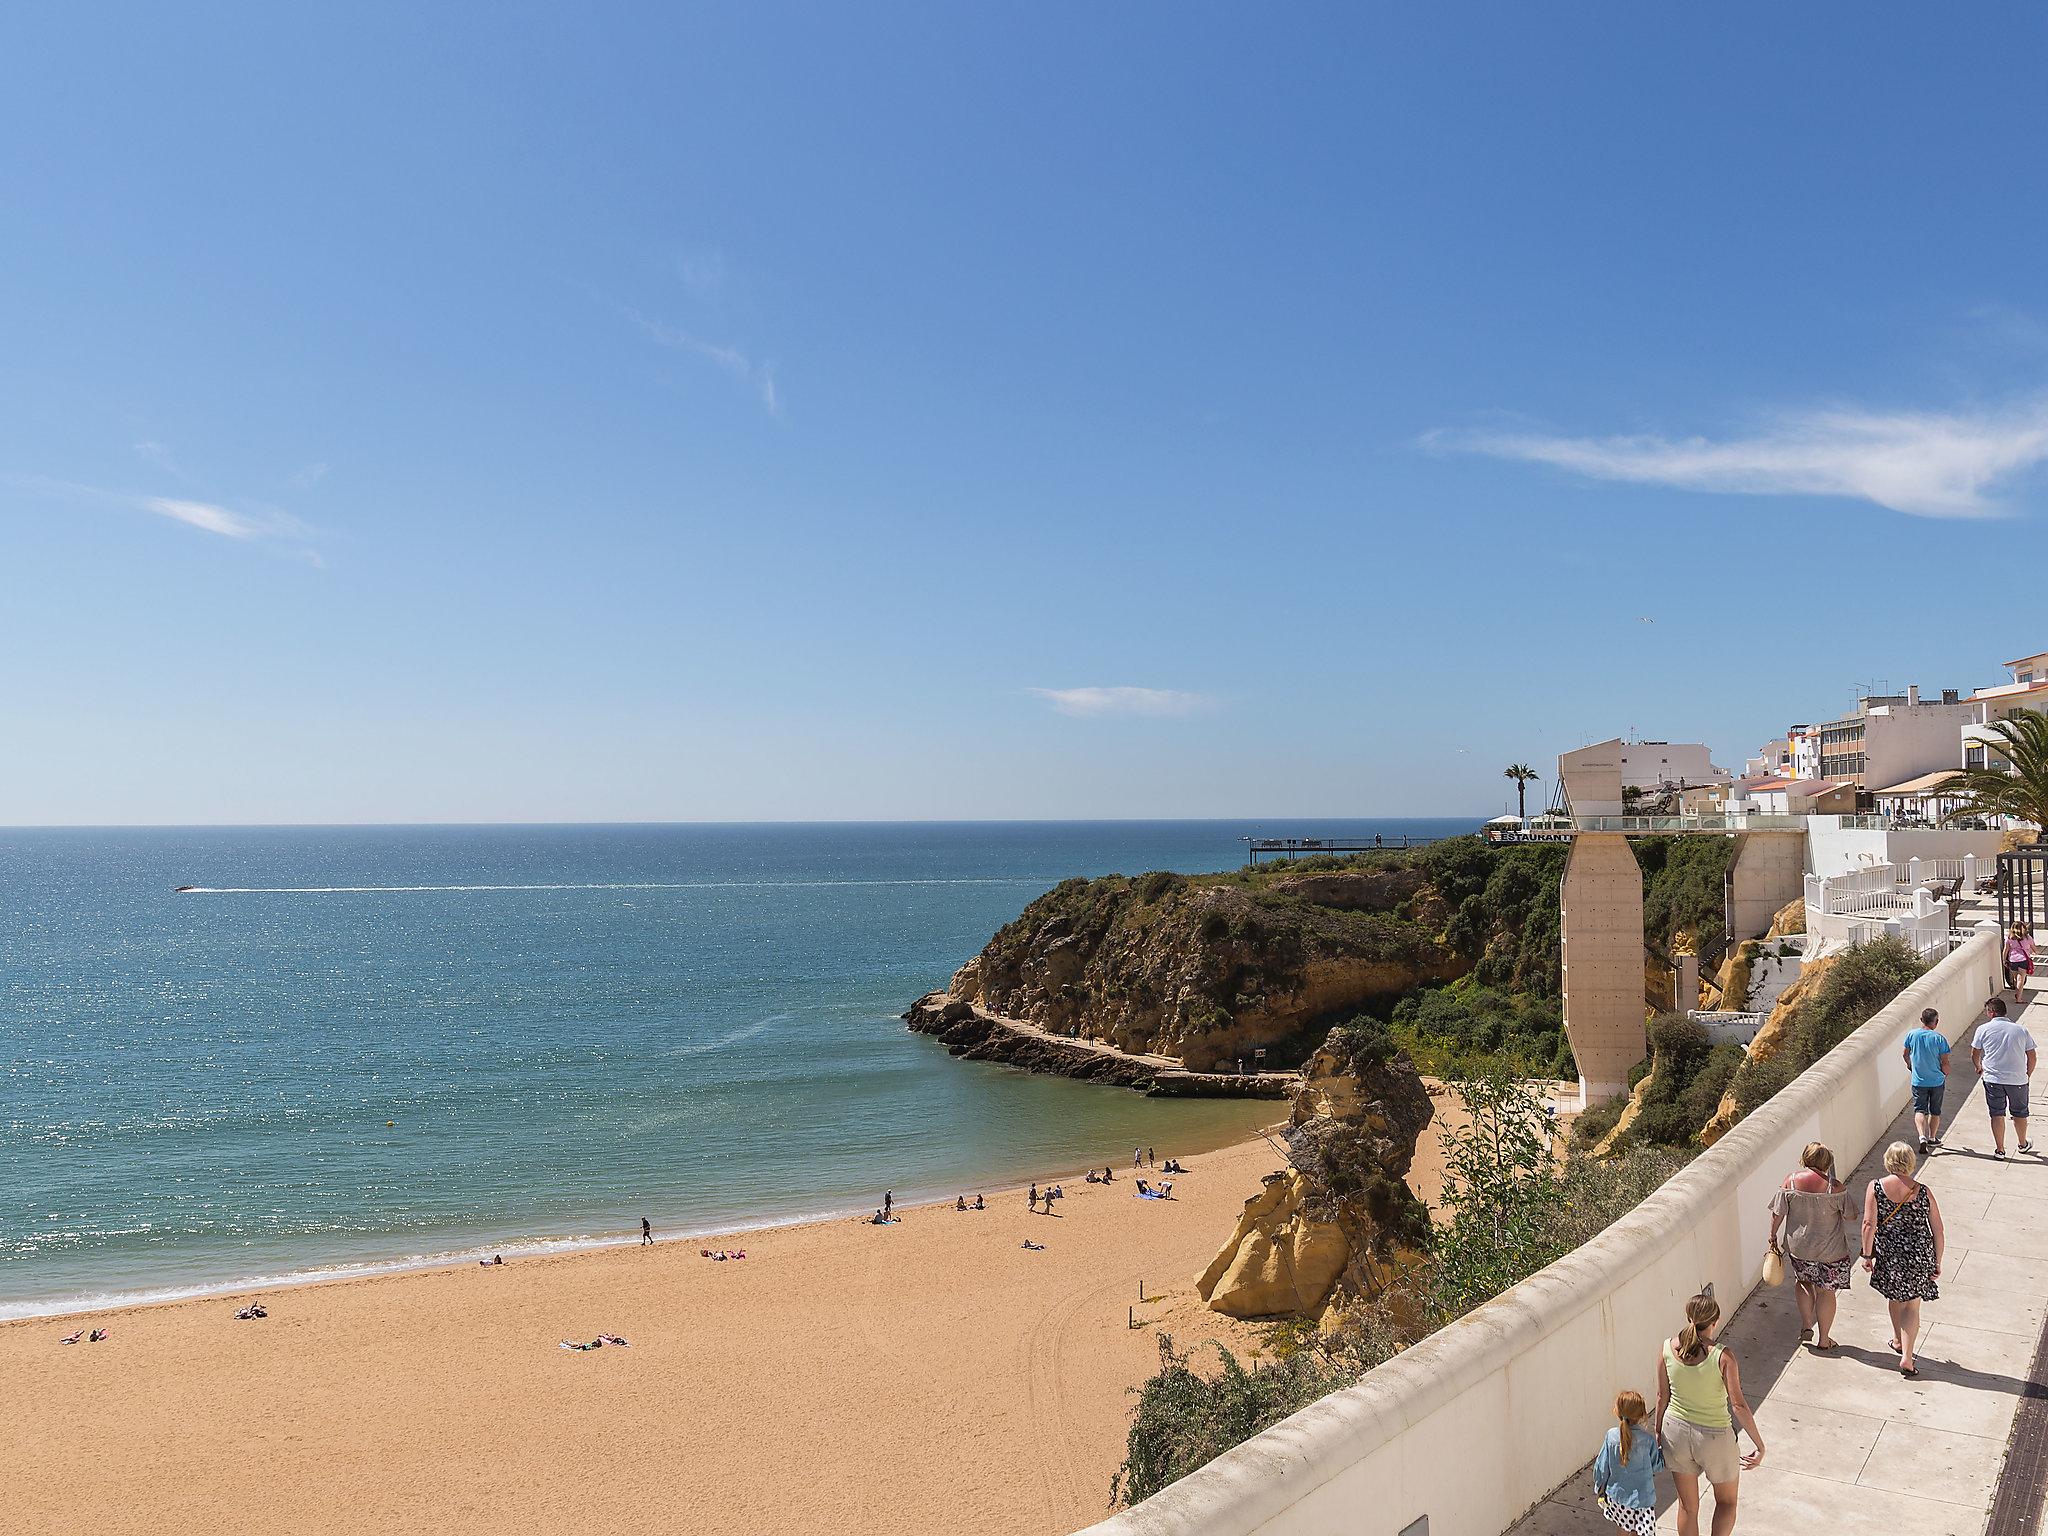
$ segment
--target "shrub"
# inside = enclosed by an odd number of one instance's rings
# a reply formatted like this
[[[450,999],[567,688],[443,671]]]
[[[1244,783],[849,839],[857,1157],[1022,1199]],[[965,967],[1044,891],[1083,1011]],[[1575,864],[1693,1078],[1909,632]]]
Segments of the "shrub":
[[[1356,1372],[1316,1349],[1300,1349],[1247,1366],[1219,1344],[1220,1370],[1212,1377],[1194,1371],[1189,1354],[1176,1348],[1170,1335],[1160,1335],[1160,1369],[1138,1389],[1138,1402],[1128,1434],[1126,1459],[1111,1482],[1111,1503],[1135,1504],[1301,1408],[1356,1378]]]

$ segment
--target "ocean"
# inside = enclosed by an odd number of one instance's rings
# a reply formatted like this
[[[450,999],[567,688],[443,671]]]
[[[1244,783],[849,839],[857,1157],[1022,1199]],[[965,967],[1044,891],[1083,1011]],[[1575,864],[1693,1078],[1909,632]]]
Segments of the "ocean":
[[[1225,869],[1243,861],[1242,836],[1441,835],[1472,830],[1474,821],[1346,821],[0,830],[0,1318],[282,1281],[626,1239],[645,1215],[667,1236],[868,1210],[890,1189],[899,1201],[983,1191],[1154,1145],[1167,1151],[1222,1143],[1277,1115],[1275,1104],[1165,1100],[953,1058],[898,1019],[1034,897],[1072,875]]]

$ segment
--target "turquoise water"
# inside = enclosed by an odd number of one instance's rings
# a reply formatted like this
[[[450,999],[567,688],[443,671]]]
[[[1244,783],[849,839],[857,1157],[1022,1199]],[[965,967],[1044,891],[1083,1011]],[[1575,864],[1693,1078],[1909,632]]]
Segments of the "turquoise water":
[[[1227,868],[1242,859],[1241,836],[1465,831],[1472,822],[1349,822],[844,825],[0,831],[0,1317],[201,1291],[233,1283],[612,1238],[647,1216],[670,1234],[870,1208],[886,1188],[908,1201],[1128,1156],[1130,1146],[1215,1144],[1277,1113],[1274,1105],[1169,1101],[954,1059],[898,1020],[1037,893],[1074,874]]]

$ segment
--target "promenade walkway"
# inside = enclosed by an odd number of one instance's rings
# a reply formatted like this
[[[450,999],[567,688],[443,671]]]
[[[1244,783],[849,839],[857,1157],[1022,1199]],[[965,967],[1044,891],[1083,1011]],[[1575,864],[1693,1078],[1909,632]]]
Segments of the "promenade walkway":
[[[1917,1381],[1897,1373],[1884,1300],[1871,1290],[1859,1264],[1833,1329],[1840,1347],[1825,1356],[1800,1345],[1793,1287],[1759,1288],[1737,1313],[1724,1336],[1741,1363],[1743,1382],[1769,1450],[1764,1466],[1742,1476],[1737,1531],[1767,1536],[1796,1531],[1897,1533],[1901,1536],[1981,1536],[2048,1311],[2048,1156],[2013,1157],[1995,1162],[1984,1100],[1969,1063],[1967,1034],[1951,1058],[1946,1145],[1922,1170],[1941,1207],[1948,1237],[1939,1301],[1925,1304]],[[1614,1531],[1594,1509],[1589,1467],[1513,1528],[1511,1536],[1593,1536]],[[1668,1477],[1662,1477],[1658,1531],[1676,1531],[1676,1509]],[[1855,1172],[1850,1186],[1860,1191],[1881,1172],[1881,1143]],[[2017,1012],[2039,1040],[2048,1028],[2048,1005]],[[1634,1384],[1654,1406],[1655,1360],[1645,1358]],[[1914,1140],[1911,1115],[1905,1114],[1883,1140]],[[2032,1134],[2048,1146],[2048,1101]],[[2032,1487],[2025,1504],[2038,1514],[2048,1489]],[[2048,1060],[2035,1078],[2048,1099]]]

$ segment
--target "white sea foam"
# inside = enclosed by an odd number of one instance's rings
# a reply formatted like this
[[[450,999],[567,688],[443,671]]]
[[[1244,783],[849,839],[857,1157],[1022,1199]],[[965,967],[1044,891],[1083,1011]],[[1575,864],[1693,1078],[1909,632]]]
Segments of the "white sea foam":
[[[185,886],[177,888],[176,894],[207,895],[266,894],[392,894],[482,892],[621,891],[871,887],[1038,885],[1052,883],[1052,877],[1002,877],[998,878],[747,881],[648,883],[605,882],[601,883],[462,884],[369,886],[231,887],[224,888]]]
[[[509,1260],[636,1245],[642,1240],[637,1232],[536,1238],[482,1244],[457,1250],[331,1264],[160,1287],[76,1293],[0,1302],[0,1322],[111,1310],[252,1291],[291,1288],[474,1263],[501,1254]],[[853,1217],[863,1214],[853,1206],[662,1232],[657,1242],[688,1242],[715,1235],[731,1235]]]

